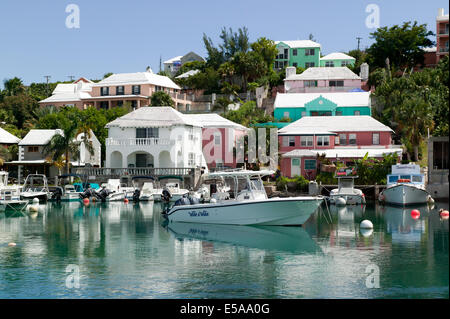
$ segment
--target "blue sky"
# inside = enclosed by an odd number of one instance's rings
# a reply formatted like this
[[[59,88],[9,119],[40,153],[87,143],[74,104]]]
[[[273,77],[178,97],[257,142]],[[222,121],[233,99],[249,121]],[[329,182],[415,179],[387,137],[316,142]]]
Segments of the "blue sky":
[[[11,0],[1,0],[0,8],[0,88],[5,79],[18,76],[27,84],[34,82],[44,82],[44,75],[51,75],[51,81],[66,81],[70,75],[95,79],[100,78],[107,72],[132,72],[143,71],[149,65],[155,72],[159,71],[160,56],[164,60],[193,51],[205,57],[202,35],[206,33],[217,45],[221,27],[232,27],[234,31],[243,26],[248,28],[251,42],[262,36],[275,40],[288,40],[307,39],[310,32],[322,46],[322,54],[353,49],[357,46],[356,36],[362,37],[361,48],[370,46],[369,34],[375,30],[366,27],[366,7],[370,4],[377,4],[380,9],[380,26],[390,26],[411,20],[426,24],[435,33],[435,19],[439,8],[444,8],[446,14],[449,8],[448,0],[409,1],[403,0],[388,1],[384,0],[309,1],[293,0],[276,1],[258,0],[220,1],[210,0],[178,1],[128,0],[124,1],[92,0],[41,0],[37,1]],[[78,5],[80,12],[80,29],[70,29],[66,27],[66,6],[72,3]]]

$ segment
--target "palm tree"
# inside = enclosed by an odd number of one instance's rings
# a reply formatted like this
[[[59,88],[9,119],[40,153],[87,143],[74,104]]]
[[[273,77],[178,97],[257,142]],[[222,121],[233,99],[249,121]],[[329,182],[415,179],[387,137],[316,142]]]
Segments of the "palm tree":
[[[62,132],[57,132],[51,139],[48,144],[43,147],[43,153],[47,155],[51,155],[51,159],[56,162],[60,157],[64,155],[65,159],[65,169],[66,173],[69,173],[69,168],[70,156],[73,155],[76,159],[79,149],[80,142],[75,141],[79,127],[77,122],[66,118],[62,124],[61,122],[63,128]]]
[[[5,96],[14,96],[24,92],[25,88],[21,79],[16,77],[4,81],[4,92]]]

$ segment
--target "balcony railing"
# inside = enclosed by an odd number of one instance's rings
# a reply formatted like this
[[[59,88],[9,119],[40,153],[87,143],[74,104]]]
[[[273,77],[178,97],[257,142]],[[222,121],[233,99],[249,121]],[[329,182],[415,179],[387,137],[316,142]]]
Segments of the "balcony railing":
[[[449,35],[449,30],[447,29],[443,29],[439,30],[439,35]]]
[[[179,168],[152,168],[148,167],[126,168],[111,168],[77,167],[71,169],[71,172],[83,176],[88,176],[92,179],[95,179],[97,177],[103,177],[118,178],[122,176],[154,176],[154,177],[167,175],[186,176],[191,176],[195,174],[196,168],[187,168],[183,167]]]
[[[175,144],[175,140],[170,139],[166,138],[125,138],[121,139],[113,138],[107,138],[106,141],[106,146],[144,146],[157,145],[168,146],[173,145]]]
[[[440,49],[439,47],[439,52],[442,53],[448,53],[449,52],[449,48],[447,47],[441,47]]]

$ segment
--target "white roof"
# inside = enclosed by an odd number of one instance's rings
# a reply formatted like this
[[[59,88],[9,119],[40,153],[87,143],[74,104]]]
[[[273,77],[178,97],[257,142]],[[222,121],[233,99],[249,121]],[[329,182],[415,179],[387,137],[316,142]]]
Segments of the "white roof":
[[[329,100],[338,105],[338,107],[355,106],[371,106],[370,97],[370,92],[334,92],[332,93],[277,93],[276,98],[274,104],[274,108],[300,107],[304,107],[306,103],[308,103],[315,99],[319,98],[321,96],[324,98]]]
[[[398,153],[396,154],[401,155],[403,151],[401,148],[363,148],[359,149],[355,148],[334,148],[336,149],[318,150],[294,150],[286,153],[281,156],[284,157],[300,157],[313,156],[325,154],[325,158],[337,158],[335,157],[344,158],[363,158],[367,152],[369,157],[381,157],[385,154]]]
[[[0,128],[0,144],[15,144],[20,142],[21,141],[20,138],[19,138],[12,134],[2,128]]]
[[[306,116],[286,126],[278,131],[280,135],[300,135],[323,134],[327,132],[334,134],[337,132],[363,132],[374,131],[381,132],[383,131],[388,132],[392,132],[392,129],[378,121],[370,116]]]
[[[196,74],[200,72],[200,70],[190,70],[176,77],[177,78],[186,78]]]
[[[351,59],[352,60],[356,60],[355,58],[346,54],[339,52],[333,52],[319,59],[324,60],[347,60]]]
[[[81,101],[81,99],[86,99],[91,98],[90,92],[92,91],[93,82],[87,83],[83,81],[80,81],[76,83],[61,83],[56,86],[52,93],[52,96],[40,101],[40,103],[61,102],[74,102]]]
[[[97,83],[93,84],[93,86],[111,86],[141,84],[150,84],[170,88],[177,89],[181,89],[178,85],[173,82],[169,77],[163,76],[149,72],[138,72],[134,73],[124,73],[114,74],[108,77]]]
[[[106,125],[107,128],[114,127],[166,127],[174,125],[202,126],[200,124],[169,106],[162,107],[156,106],[150,107],[141,107],[111,122]]]
[[[182,116],[189,118],[194,121],[198,122],[200,126],[205,127],[231,127],[237,129],[246,130],[247,132],[248,128],[246,128],[246,127],[229,120],[215,113],[208,113],[204,114],[185,114]]]
[[[57,129],[33,129],[28,132],[28,134],[20,141],[19,146],[34,145],[46,145],[57,132],[62,133],[62,131]]]
[[[163,64],[170,64],[177,61],[181,61],[181,58],[184,56],[177,56],[163,62]]]
[[[437,49],[434,45],[434,47],[423,48],[424,51],[427,52],[436,52],[437,50]]]
[[[321,45],[320,44],[311,40],[294,40],[290,41],[275,41],[275,44],[282,42],[287,45],[291,48],[314,48],[319,47],[320,49]]]
[[[361,78],[353,72],[347,67],[310,67],[300,74],[296,74],[292,75],[285,79],[285,81],[296,80],[335,80],[352,79],[361,80]]]

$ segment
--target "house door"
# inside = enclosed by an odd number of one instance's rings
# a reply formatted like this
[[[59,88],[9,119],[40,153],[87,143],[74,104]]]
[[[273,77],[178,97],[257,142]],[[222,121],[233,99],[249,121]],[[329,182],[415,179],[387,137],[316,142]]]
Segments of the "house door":
[[[147,154],[136,154],[136,167],[147,167]]]
[[[299,158],[292,158],[291,161],[291,177],[298,175],[299,177],[301,174],[301,166],[300,164],[301,162]]]

